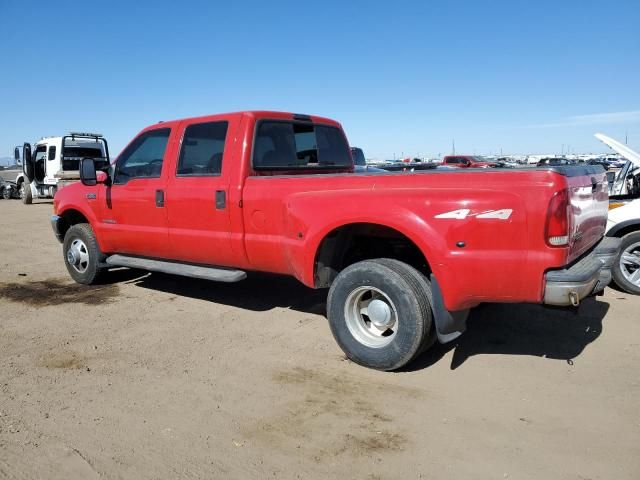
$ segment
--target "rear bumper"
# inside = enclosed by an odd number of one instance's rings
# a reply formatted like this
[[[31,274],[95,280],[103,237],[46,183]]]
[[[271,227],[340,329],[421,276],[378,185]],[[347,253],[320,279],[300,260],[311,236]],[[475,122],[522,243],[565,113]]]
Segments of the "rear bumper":
[[[588,296],[602,292],[611,280],[611,269],[614,261],[619,252],[621,240],[617,238],[606,237],[590,251],[590,252],[568,268],[548,271],[545,275],[545,289],[543,303],[550,305],[561,306],[578,305],[581,300]]]

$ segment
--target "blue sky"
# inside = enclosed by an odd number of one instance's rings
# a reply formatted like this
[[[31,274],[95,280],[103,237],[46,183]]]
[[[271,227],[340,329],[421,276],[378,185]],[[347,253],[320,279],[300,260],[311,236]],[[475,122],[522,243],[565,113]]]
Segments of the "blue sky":
[[[1,37],[0,42],[0,156],[11,155],[12,145],[74,130],[100,131],[109,138],[112,153],[117,153],[140,129],[159,120],[245,109],[272,109],[324,115],[341,121],[353,146],[361,146],[368,157],[387,158],[403,155],[434,155],[448,153],[454,137],[458,153],[559,153],[563,145],[576,152],[607,151],[592,135],[598,130],[622,140],[627,132],[630,146],[640,149],[640,1],[401,1],[390,2],[346,1],[277,1],[200,2],[192,1],[85,2],[0,0]]]

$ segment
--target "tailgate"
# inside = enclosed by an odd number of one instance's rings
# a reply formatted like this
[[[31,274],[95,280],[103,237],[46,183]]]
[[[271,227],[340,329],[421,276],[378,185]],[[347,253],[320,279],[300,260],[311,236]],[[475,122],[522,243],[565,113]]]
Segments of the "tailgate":
[[[608,212],[608,184],[605,172],[601,167],[586,167],[577,166],[566,168],[563,173],[567,178],[570,206],[572,217],[572,226],[570,238],[569,263],[587,251],[603,237],[606,229],[606,223]]]

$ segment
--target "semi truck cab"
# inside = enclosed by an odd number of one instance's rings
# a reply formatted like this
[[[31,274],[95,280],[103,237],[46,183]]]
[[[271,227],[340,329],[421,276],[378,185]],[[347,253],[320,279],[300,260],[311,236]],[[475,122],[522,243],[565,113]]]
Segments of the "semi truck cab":
[[[15,179],[23,204],[31,204],[34,199],[53,198],[57,190],[72,182],[80,180],[79,169],[80,160],[84,158],[93,158],[99,168],[109,164],[109,156],[107,140],[100,134],[80,132],[71,132],[67,135],[54,137],[44,137],[32,146],[25,142],[20,153],[20,147],[16,147],[14,154],[16,159],[21,158],[23,172]]]

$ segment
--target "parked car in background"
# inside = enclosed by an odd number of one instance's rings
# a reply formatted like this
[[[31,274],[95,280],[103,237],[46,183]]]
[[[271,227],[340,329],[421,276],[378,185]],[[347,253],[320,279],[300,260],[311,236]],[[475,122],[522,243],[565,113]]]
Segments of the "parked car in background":
[[[595,158],[597,159],[592,159],[587,162],[590,165],[599,165],[603,167],[607,172],[610,169],[609,162],[602,158]]]
[[[622,242],[620,253],[615,260],[612,272],[615,283],[623,290],[629,293],[640,294],[640,153],[633,150],[626,145],[602,134],[595,134],[597,138],[628,160],[618,173],[610,187],[610,207],[607,225],[607,236],[621,238]]]
[[[537,164],[538,167],[559,166],[564,166],[575,165],[574,161],[565,158],[559,157],[554,157],[552,158],[544,158],[538,161]]]
[[[450,155],[444,157],[441,164],[452,167],[461,168],[486,168],[496,166],[495,162],[487,162],[482,159],[475,156],[465,155]]]
[[[387,173],[387,171],[383,169],[372,166],[367,164],[366,159],[364,153],[362,149],[357,147],[351,147],[351,153],[354,165],[354,171],[360,173],[365,172],[376,173]]]
[[[10,199],[19,198],[19,193],[18,188],[15,182],[10,181],[6,181],[0,176],[0,198],[5,199]]]

